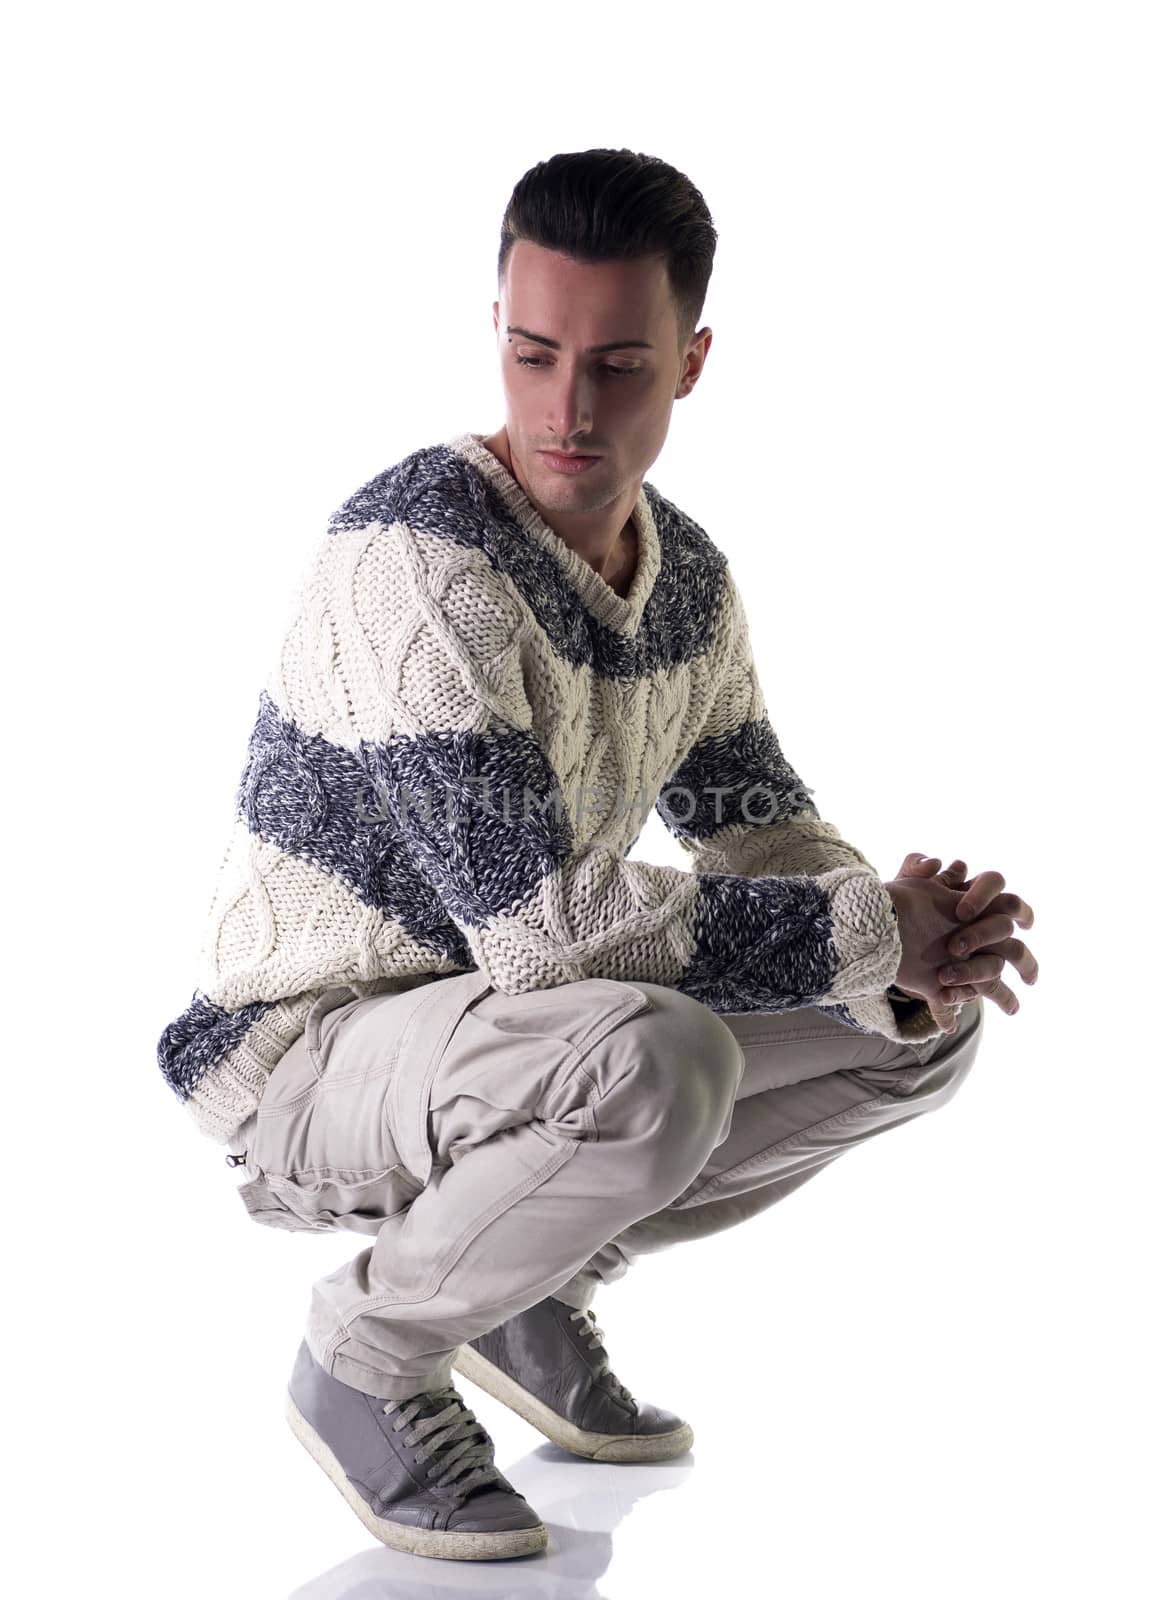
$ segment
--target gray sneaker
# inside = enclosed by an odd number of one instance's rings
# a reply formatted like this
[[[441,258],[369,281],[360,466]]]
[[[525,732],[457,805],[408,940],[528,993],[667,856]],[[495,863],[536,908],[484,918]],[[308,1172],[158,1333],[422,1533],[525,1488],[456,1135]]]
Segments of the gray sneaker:
[[[506,1558],[545,1550],[548,1531],[536,1512],[495,1466],[493,1440],[452,1385],[399,1401],[387,1401],[355,1389],[332,1376],[316,1361],[304,1339],[300,1346],[287,1390],[285,1413],[293,1432],[339,1490],[369,1532],[391,1548],[422,1555],[471,1560]]]
[[[673,1458],[691,1449],[694,1435],[691,1426],[674,1413],[637,1400],[612,1372],[592,1310],[580,1311],[550,1296],[459,1348],[453,1359],[453,1368],[524,1418],[554,1443],[583,1458],[612,1462],[643,1462]]]

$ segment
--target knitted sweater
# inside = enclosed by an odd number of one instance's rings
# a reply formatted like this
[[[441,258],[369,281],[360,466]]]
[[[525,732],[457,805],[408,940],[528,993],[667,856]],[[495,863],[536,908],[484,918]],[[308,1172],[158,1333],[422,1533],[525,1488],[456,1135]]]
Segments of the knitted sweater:
[[[545,523],[514,478],[473,432],[416,451],[363,485],[334,513],[303,577],[298,602],[262,688],[189,1004],[160,1036],[157,1061],[170,1086],[206,1135],[228,1145],[256,1107],[273,1065],[302,1032],[312,1003],[337,984],[357,994],[386,993],[477,967],[509,995],[595,976],[670,985],[723,1014],[817,1006],[859,1031],[918,1041],[941,1031],[925,1004],[889,995],[902,953],[892,902],[876,870],[820,813],[780,748],[760,690],[742,600],[724,555],[697,524],[644,480],[633,512],[639,567],[624,599]],[[653,805],[684,847],[691,870],[626,859]]]

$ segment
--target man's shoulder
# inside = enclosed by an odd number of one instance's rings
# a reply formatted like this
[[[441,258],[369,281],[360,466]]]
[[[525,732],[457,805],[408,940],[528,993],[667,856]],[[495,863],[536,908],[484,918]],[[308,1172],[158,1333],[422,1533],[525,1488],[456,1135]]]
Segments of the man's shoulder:
[[[444,591],[452,583],[479,591],[478,604],[498,602],[504,591],[497,560],[499,508],[470,463],[447,442],[418,448],[358,486],[332,513],[316,550],[314,568],[326,583],[353,584],[356,593],[390,599],[399,607],[416,598],[419,590]]]
[[[471,465],[447,443],[420,447],[362,484],[333,511],[315,554],[310,605],[315,615],[331,611],[380,638],[431,638],[438,612],[443,649],[462,649],[466,656],[500,653],[517,632],[521,619],[515,596],[498,561],[497,507],[487,502]]]
[[[363,530],[377,524],[386,527],[399,523],[426,528],[434,524],[451,536],[471,543],[474,526],[480,522],[480,482],[469,463],[446,442],[420,447],[366,481],[345,498],[329,518],[327,530],[330,535]]]

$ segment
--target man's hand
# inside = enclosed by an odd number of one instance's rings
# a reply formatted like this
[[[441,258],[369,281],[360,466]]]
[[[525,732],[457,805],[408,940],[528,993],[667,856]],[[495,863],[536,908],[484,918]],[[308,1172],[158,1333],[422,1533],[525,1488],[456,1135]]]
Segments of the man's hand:
[[[886,884],[898,912],[904,955],[896,983],[905,991],[926,999],[939,1024],[948,1032],[954,1032],[958,1004],[982,996],[992,999],[1009,1015],[1019,1009],[1019,1001],[1000,976],[1007,961],[1011,961],[1025,983],[1032,984],[1038,977],[1038,963],[1024,944],[1011,936],[1015,927],[1030,928],[1035,920],[1031,907],[1016,894],[1000,894],[1006,880],[996,871],[986,871],[967,881],[965,861],[956,859],[942,872],[940,860],[914,853],[906,857],[897,878]],[[931,888],[920,896],[910,890],[922,890],[924,880]]]

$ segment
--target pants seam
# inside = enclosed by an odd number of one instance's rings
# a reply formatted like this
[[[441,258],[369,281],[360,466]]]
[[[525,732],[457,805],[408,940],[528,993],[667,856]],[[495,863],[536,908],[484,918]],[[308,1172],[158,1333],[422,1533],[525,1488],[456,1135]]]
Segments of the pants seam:
[[[808,1135],[827,1128],[832,1124],[841,1125],[851,1120],[856,1120],[874,1107],[899,1101],[904,1097],[886,1091],[799,1130],[710,1179],[683,1202],[683,1208],[690,1206],[730,1178],[742,1173],[786,1148],[793,1148]]]
[[[755,1045],[779,1045],[808,1042],[842,1040],[851,1041],[855,1036],[855,1029],[846,1027],[836,1031],[806,1030],[796,1032],[784,1031],[774,1035],[760,1034],[737,1039],[742,1049],[747,1049]]]
[[[413,1296],[385,1295],[369,1297],[350,1310],[346,1319],[329,1340],[329,1355],[334,1354],[337,1345],[351,1336],[351,1324],[361,1316],[393,1305],[422,1303],[438,1292],[448,1274],[470,1242],[504,1211],[509,1209],[561,1167],[578,1147],[578,1141],[566,1138],[558,1144],[549,1159],[518,1186],[498,1199],[483,1220],[476,1216],[450,1248],[434,1265],[432,1272],[421,1292]]]

